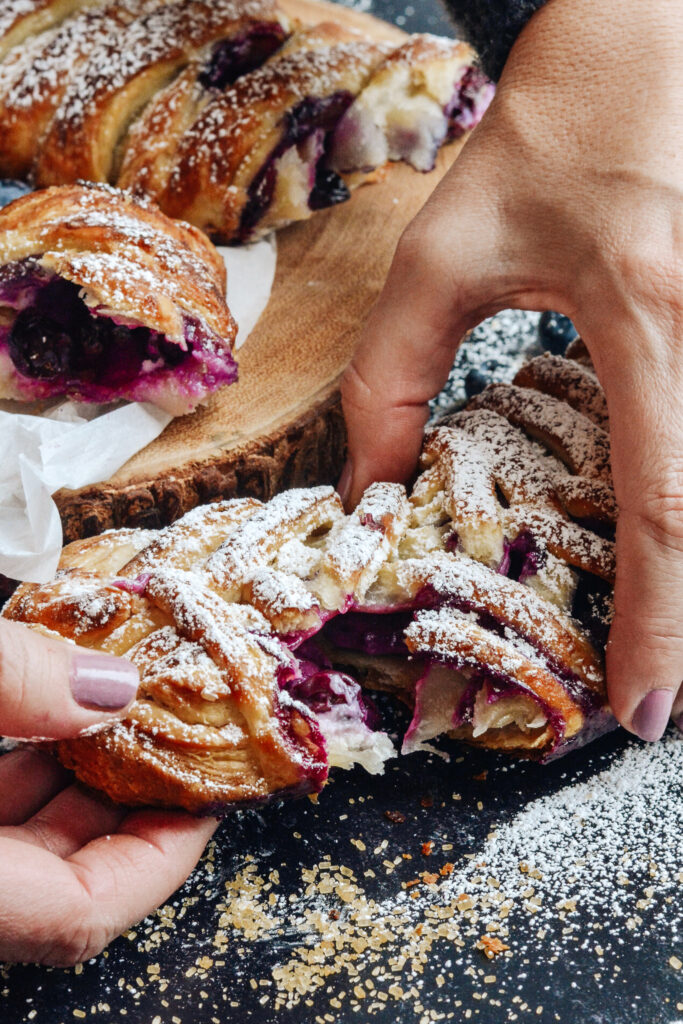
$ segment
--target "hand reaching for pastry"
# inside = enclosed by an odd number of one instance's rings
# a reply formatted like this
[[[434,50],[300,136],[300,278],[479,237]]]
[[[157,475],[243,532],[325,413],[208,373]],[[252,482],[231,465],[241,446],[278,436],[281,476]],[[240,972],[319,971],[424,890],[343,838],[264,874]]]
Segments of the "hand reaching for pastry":
[[[614,483],[620,510],[617,538],[616,613],[607,650],[608,695],[618,720],[644,739],[655,740],[663,733],[671,713],[683,729],[683,240],[683,9],[679,0],[623,1],[551,0],[529,22],[511,51],[493,104],[453,168],[401,239],[386,287],[368,323],[342,390],[351,457],[339,488],[352,505],[372,479],[403,480],[415,470],[429,400],[445,383],[457,343],[466,331],[502,308],[556,309],[571,317],[589,349],[609,405]]]
[[[93,956],[122,931],[162,903],[188,876],[217,825],[215,819],[196,819],[185,813],[152,810],[132,812],[105,802],[70,782],[72,778],[47,753],[28,747],[0,756],[0,959],[67,966]],[[0,736],[63,738],[121,716],[134,697],[138,686],[138,672],[130,662],[98,655],[40,636],[21,625],[0,621]]]

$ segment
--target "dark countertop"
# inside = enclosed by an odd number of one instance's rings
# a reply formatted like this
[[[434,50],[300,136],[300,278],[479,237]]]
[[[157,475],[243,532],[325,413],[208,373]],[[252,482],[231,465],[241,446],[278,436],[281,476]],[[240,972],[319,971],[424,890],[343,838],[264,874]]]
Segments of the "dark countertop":
[[[8,967],[0,981],[0,1020],[9,1024],[66,1024],[76,1019],[191,1024],[394,1022],[471,1021],[481,1024],[527,1021],[549,1024],[670,1024],[683,1020],[683,972],[669,961],[683,956],[680,870],[683,862],[678,825],[683,788],[683,742],[674,739],[650,749],[618,732],[549,766],[511,762],[499,756],[448,744],[450,764],[433,755],[413,755],[398,762],[382,777],[336,771],[317,805],[308,800],[236,815],[224,821],[209,856],[170,903],[77,972],[30,967]],[[475,944],[485,932],[483,901],[506,894],[510,910],[498,935],[509,949],[489,961]],[[302,992],[288,997],[286,979],[295,979]]]

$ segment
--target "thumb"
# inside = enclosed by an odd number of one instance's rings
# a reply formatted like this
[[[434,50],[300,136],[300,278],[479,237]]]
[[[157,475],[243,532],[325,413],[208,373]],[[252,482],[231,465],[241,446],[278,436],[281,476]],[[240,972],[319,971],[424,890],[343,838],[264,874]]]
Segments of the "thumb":
[[[17,738],[35,738],[58,739],[71,737],[99,723],[106,723],[120,716],[135,698],[139,681],[138,669],[129,661],[85,650],[62,641],[45,637],[20,624],[0,620],[0,734]]]
[[[476,295],[472,290],[475,277],[472,271],[481,252],[495,253],[495,225],[491,223],[482,195],[469,208],[466,197],[457,203],[437,193],[404,233],[400,241],[383,291],[369,318],[352,361],[342,380],[342,398],[348,438],[348,462],[338,488],[346,505],[355,505],[372,480],[403,481],[414,471],[428,414],[428,401],[443,387],[453,362],[454,353],[465,331],[484,317],[475,312],[485,282],[486,268],[479,267]],[[495,286],[489,287],[487,297],[495,294]]]
[[[453,166],[401,238],[384,288],[363,330],[355,355],[342,381],[342,399],[348,437],[349,460],[338,487],[346,505],[354,505],[372,480],[404,481],[415,469],[428,412],[427,404],[446,381],[463,334],[489,316],[510,305],[530,309],[556,308],[557,290],[567,270],[558,246],[544,245],[545,224],[538,226],[529,213],[529,200],[515,173],[510,173],[510,152],[505,131],[498,131],[496,99]]]

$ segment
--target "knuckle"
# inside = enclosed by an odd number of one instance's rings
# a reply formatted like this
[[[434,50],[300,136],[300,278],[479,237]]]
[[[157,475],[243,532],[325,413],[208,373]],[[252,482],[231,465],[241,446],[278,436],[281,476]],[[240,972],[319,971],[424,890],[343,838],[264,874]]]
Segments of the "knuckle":
[[[432,218],[424,213],[413,220],[404,230],[398,243],[391,271],[400,270],[401,276],[417,282],[427,276],[442,274],[448,265],[450,255],[444,246],[441,229],[432,223]]]
[[[628,231],[614,230],[609,248],[618,274],[628,285],[630,293],[659,296],[664,302],[680,304],[683,293],[683,253],[674,240],[675,232],[667,233],[649,223]]]
[[[71,967],[96,955],[105,947],[106,941],[98,929],[94,929],[86,922],[81,924],[71,925],[63,933],[50,937],[43,948],[40,958],[40,962],[48,966],[61,967]]]
[[[61,913],[57,919],[52,919],[52,926],[44,938],[40,951],[39,961],[47,966],[68,967],[87,960],[101,952],[111,938],[102,914],[97,912],[97,905],[86,885],[78,884],[70,894],[68,913]]]
[[[641,530],[661,547],[678,552],[683,551],[683,469],[673,476],[669,473],[669,479],[658,486],[649,488],[641,497],[639,510],[632,514]]]
[[[344,407],[354,407],[358,405],[364,405],[372,395],[372,387],[365,379],[359,367],[354,360],[346,369],[342,378],[341,385],[341,394]]]

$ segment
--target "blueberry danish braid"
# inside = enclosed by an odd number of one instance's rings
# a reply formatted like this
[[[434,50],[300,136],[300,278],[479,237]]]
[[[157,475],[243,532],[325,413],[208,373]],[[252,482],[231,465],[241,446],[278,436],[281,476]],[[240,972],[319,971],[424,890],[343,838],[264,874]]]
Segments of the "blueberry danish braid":
[[[513,385],[493,385],[475,402],[426,434],[418,479],[409,498],[401,484],[374,483],[349,516],[330,486],[283,492],[266,504],[243,498],[197,508],[162,531],[120,530],[68,546],[54,582],[19,587],[4,614],[82,645],[131,658],[142,674],[138,700],[121,724],[57,745],[58,757],[84,781],[122,802],[177,805],[202,813],[321,788],[331,765],[359,764],[378,772],[393,750],[359,684],[395,694],[413,710],[402,751],[417,751],[444,733],[494,750],[543,759],[559,755],[616,726],[606,700],[603,653],[612,611],[615,506],[610,478],[605,414],[594,372],[587,362],[543,356],[523,369]]]
[[[473,65],[473,53],[466,44],[430,36],[415,36],[401,47],[368,41],[335,23],[325,23],[295,33],[278,53],[224,91],[206,90],[200,65],[191,66],[150,104],[130,133],[123,159],[119,183],[124,187],[151,195],[170,215],[183,217],[223,241],[247,241],[349,198],[351,190],[390,160],[404,160],[423,172],[433,168],[440,145],[476,124],[490,99],[493,87]]]

